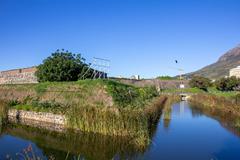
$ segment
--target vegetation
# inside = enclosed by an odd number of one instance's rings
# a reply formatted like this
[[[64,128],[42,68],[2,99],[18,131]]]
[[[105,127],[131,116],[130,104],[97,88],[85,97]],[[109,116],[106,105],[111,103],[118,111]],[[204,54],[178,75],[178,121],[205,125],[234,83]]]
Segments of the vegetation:
[[[21,159],[28,160],[45,160],[46,158],[47,157],[39,156],[37,155],[34,150],[31,144],[29,145],[27,145],[29,146],[25,148],[20,152],[16,153],[16,155],[14,157],[15,160],[23,160]],[[9,155],[6,155],[6,160],[13,160],[13,157]],[[51,160],[56,160],[55,157],[51,156],[50,156],[46,159]],[[65,160],[71,159],[69,157],[69,153],[68,153],[65,158]],[[74,157],[74,159],[80,160],[80,154],[78,157]]]
[[[6,124],[7,113],[8,109],[8,105],[5,103],[0,101],[0,135],[2,131],[2,127]]]
[[[63,133],[45,130],[46,129],[32,127],[18,124],[9,124],[5,131],[5,133],[12,135],[16,137],[22,137],[23,139],[27,139],[33,142],[42,149],[45,156],[56,160],[65,158],[68,152],[68,159],[71,160],[71,159],[75,160],[80,154],[80,159],[111,159],[118,153],[120,157],[129,156],[137,151],[138,152],[143,152],[142,148],[132,143],[133,138],[129,137],[115,136],[105,136],[101,134],[97,134],[82,132],[78,132],[70,130]],[[38,154],[41,158],[43,156]],[[125,157],[120,159],[126,159]]]
[[[104,109],[89,106],[80,108],[76,107],[72,107],[69,113],[69,125],[75,128],[89,132],[97,132],[105,135],[109,134],[119,136],[117,135],[135,137],[133,140],[135,144],[144,148],[149,142],[149,133],[148,129],[151,124],[157,120],[159,115],[167,100],[167,97],[161,97],[158,99],[156,99],[154,103],[144,107],[138,108],[102,108]]]
[[[31,85],[6,85],[1,87],[0,90],[4,90],[6,92],[2,94],[2,99],[9,100],[9,105],[21,108],[26,108],[32,109],[37,107],[41,110],[50,111],[47,109],[53,109],[61,111],[62,109],[67,108],[72,104],[76,104],[83,103],[88,103],[92,106],[112,106],[124,108],[130,107],[131,108],[139,108],[143,107],[155,97],[158,96],[157,90],[153,87],[146,87],[142,88],[124,84],[115,81],[109,80],[83,80],[75,82],[48,82]],[[14,95],[11,97],[7,96],[10,94]]]
[[[58,81],[56,82],[65,81],[77,81],[84,73],[89,67],[89,65],[85,63],[85,59],[81,57],[81,55],[80,54],[76,54],[76,55],[70,52],[63,50],[58,50],[54,53],[52,53],[52,55],[43,61],[43,64],[39,65],[36,74],[37,77],[39,82],[45,82],[50,81],[48,82]],[[91,68],[87,75],[85,75],[85,78],[90,78],[91,75],[93,71]]]
[[[176,78],[175,77],[167,76],[161,76],[157,77],[157,79],[164,80],[176,80]]]
[[[64,114],[67,118],[68,123],[66,127],[82,130],[80,131],[99,133],[106,135],[129,136],[133,138],[133,143],[143,147],[149,143],[149,136],[148,129],[152,122],[155,122],[158,118],[163,106],[169,98],[166,96],[162,96],[158,99],[158,94],[155,88],[151,87],[147,87],[141,88],[109,80],[82,80],[75,82],[49,82],[36,84],[12,85],[6,85],[0,86],[0,96],[2,100],[7,100],[10,106],[15,109],[36,111],[57,113],[58,114]]]
[[[199,94],[191,96],[190,101],[190,102],[193,106],[194,107],[200,109],[205,112],[215,116],[216,117],[220,119],[227,119],[231,121],[232,123],[232,127],[236,127],[240,128],[240,123],[239,125],[240,119],[240,110],[239,105],[240,103],[239,94],[236,95],[234,99],[230,99],[229,97],[225,97],[209,94]]]
[[[212,94],[213,95],[219,96],[227,98],[232,98],[236,96],[239,92],[237,91],[221,91],[219,90],[215,87],[212,87],[208,88],[208,93]]]
[[[222,78],[219,80],[215,82],[216,88],[221,91],[240,91],[240,79],[239,79],[235,77],[230,77],[226,78]]]
[[[158,93],[155,87],[150,87],[140,88],[128,85],[113,81],[107,81],[107,87],[108,91],[116,104],[119,106],[124,107],[142,107],[144,106],[146,101],[150,100],[155,97],[158,96]]]
[[[198,88],[203,90],[206,91],[207,91],[208,87],[210,87],[211,83],[210,79],[204,77],[196,76],[194,77],[190,80],[189,85],[194,88]]]
[[[164,94],[165,93],[177,94],[178,93],[204,93],[204,91],[198,88],[177,88],[173,89],[165,89],[160,92]]]

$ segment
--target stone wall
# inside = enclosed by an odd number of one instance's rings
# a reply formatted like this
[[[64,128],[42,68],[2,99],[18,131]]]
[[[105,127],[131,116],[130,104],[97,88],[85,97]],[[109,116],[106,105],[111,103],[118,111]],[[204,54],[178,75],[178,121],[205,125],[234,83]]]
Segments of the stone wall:
[[[66,129],[66,125],[67,121],[65,116],[61,115],[54,114],[50,113],[40,112],[26,111],[22,110],[10,109],[8,112],[8,119],[10,122],[14,122],[18,123],[35,127],[47,129],[49,130],[62,132],[63,131]]]
[[[35,73],[37,70],[37,68],[35,67],[31,67],[29,68],[16,69],[12,70],[4,71],[0,72],[0,84],[19,84],[34,83],[38,83],[37,78],[35,75]]]
[[[150,86],[154,86],[161,89],[166,89],[179,88],[180,84],[184,84],[185,88],[189,88],[189,81],[187,80],[166,80],[150,79],[137,80],[129,79],[114,79],[116,80],[126,84],[134,85],[139,87]]]

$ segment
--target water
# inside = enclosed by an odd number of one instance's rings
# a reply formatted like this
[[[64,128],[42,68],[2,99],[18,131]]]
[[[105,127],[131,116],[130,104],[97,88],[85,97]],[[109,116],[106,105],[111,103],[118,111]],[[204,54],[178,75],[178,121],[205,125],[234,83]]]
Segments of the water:
[[[58,160],[59,159],[64,159],[69,152],[69,159],[76,159],[79,157],[83,159],[95,159],[99,160],[104,159],[149,159],[174,160],[178,159],[189,160],[240,160],[240,145],[239,130],[232,128],[227,125],[232,123],[224,121],[219,122],[210,116],[203,113],[190,107],[187,102],[182,102],[173,105],[170,115],[170,120],[165,119],[164,113],[160,119],[158,124],[152,132],[152,143],[143,151],[136,150],[133,146],[129,145],[128,140],[123,138],[118,138],[89,134],[78,134],[64,135],[35,128],[18,125],[8,125],[1,128],[0,145],[0,159],[5,159],[6,155],[10,155],[13,157],[18,153],[31,144],[36,155],[37,155],[44,159],[51,156]]]

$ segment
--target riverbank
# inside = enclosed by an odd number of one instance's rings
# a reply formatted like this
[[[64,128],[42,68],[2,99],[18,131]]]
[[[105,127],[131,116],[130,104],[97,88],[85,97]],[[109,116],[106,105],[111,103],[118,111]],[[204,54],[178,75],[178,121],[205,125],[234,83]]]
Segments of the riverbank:
[[[174,96],[159,96],[155,88],[149,87],[136,87],[113,81],[103,80],[83,80],[85,81],[57,83],[48,83],[17,85],[0,85],[0,94],[1,100],[6,102],[5,107],[16,121],[26,120],[44,122],[41,124],[48,123],[43,119],[53,120],[54,125],[56,118],[51,118],[53,115],[57,117],[62,115],[61,121],[62,123],[64,118],[64,126],[65,128],[78,130],[90,133],[98,133],[103,135],[135,137],[132,142],[142,147],[149,143],[149,129],[153,123],[157,122],[163,108],[165,104],[174,101]]]
[[[227,93],[224,93],[220,94],[200,94],[192,95],[190,99],[188,101],[190,102],[191,106],[196,108],[200,110],[204,113],[211,116],[216,118],[217,119],[221,122],[231,122],[231,126],[232,128],[236,128],[240,130],[240,107],[239,98],[237,95],[231,96],[222,96],[226,94]]]

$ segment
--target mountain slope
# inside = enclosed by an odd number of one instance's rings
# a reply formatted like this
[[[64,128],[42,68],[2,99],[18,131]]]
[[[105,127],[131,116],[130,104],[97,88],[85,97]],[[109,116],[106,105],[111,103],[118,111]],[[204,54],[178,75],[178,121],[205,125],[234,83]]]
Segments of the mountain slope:
[[[199,70],[198,71],[187,74],[189,76],[202,76],[207,77],[212,79],[216,79],[230,75],[229,74],[229,70],[236,67],[240,65],[240,45],[238,45],[238,46],[230,50],[222,56],[220,57],[218,61]]]

